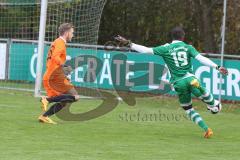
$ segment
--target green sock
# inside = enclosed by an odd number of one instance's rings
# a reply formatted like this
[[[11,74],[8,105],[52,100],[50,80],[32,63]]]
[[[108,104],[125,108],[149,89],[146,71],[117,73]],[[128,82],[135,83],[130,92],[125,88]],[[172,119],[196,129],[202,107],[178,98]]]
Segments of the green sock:
[[[213,97],[213,95],[208,92],[207,92],[203,95],[202,96],[202,101],[209,105],[210,106],[214,106],[214,101],[215,101]]]
[[[205,103],[209,106],[212,107],[215,105],[215,101],[212,94],[205,88],[201,86],[200,85],[197,89],[196,87],[192,89],[193,94],[197,97],[199,98]]]
[[[194,123],[195,123],[205,131],[207,131],[208,127],[207,125],[203,120],[199,114],[200,113],[198,113],[192,108],[188,110],[186,110],[186,112],[187,114]]]

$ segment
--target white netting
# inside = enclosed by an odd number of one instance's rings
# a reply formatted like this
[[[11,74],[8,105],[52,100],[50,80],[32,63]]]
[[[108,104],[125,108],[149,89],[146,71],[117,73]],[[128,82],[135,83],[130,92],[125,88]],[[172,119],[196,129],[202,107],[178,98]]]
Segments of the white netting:
[[[34,86],[36,70],[37,45],[39,30],[39,26],[41,7],[40,0],[0,0],[0,58],[1,62],[0,69],[0,88],[18,89],[29,90],[34,90]],[[49,0],[48,3],[46,27],[45,39],[46,43],[45,50],[45,55],[43,59],[43,63],[45,67],[46,58],[45,58],[49,44],[58,37],[58,28],[61,23],[69,22],[73,24],[75,29],[74,37],[71,43],[74,43],[74,47],[70,45],[68,46],[73,54],[69,53],[73,59],[76,55],[77,49],[83,49],[77,44],[92,45],[96,45],[97,43],[101,14],[106,0]],[[91,48],[90,54],[96,54],[96,48]]]

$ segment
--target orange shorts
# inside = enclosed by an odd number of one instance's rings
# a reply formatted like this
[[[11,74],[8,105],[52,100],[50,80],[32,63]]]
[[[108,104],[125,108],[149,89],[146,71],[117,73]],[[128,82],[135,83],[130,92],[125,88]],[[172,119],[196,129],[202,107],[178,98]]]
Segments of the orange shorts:
[[[63,78],[65,79],[55,79],[47,80],[43,80],[43,84],[45,91],[46,89],[47,95],[48,97],[52,97],[59,96],[59,95],[67,93],[70,89],[74,88],[72,84],[71,84],[67,78]]]
[[[46,72],[43,78],[43,84],[45,91],[46,89],[47,95],[48,97],[52,97],[61,95],[62,94],[66,94],[70,89],[74,88],[72,84],[70,82],[66,77],[62,68],[63,67],[59,67],[59,68],[52,70],[48,70],[48,72]]]

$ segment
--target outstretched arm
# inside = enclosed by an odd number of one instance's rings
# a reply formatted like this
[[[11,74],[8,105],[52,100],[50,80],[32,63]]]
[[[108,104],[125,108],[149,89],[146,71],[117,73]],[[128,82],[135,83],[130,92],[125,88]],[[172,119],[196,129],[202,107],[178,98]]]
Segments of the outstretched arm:
[[[218,65],[213,62],[213,61],[208,58],[203,56],[200,54],[199,54],[194,58],[196,59],[202,64],[213,68],[217,68]]]
[[[219,66],[212,61],[210,59],[199,54],[194,58],[196,59],[201,63],[207,66],[217,69],[221,74],[226,75],[228,74],[228,70],[226,68],[222,67]]]
[[[150,48],[140,45],[133,43],[129,40],[128,40],[125,38],[119,35],[115,37],[116,40],[125,45],[128,45],[131,49],[141,53],[145,53],[154,54],[153,50],[154,49]]]
[[[153,50],[154,49],[150,48],[140,45],[133,43],[131,43],[130,47],[131,49],[136,51],[142,53],[154,54]]]

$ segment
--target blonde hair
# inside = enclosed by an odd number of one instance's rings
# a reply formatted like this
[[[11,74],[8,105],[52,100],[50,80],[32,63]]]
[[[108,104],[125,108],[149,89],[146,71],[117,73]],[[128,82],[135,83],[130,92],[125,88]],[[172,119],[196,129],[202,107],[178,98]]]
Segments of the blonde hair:
[[[68,31],[72,28],[73,28],[73,25],[70,23],[64,23],[60,25],[59,28],[59,35],[61,36],[65,35],[63,34]]]

